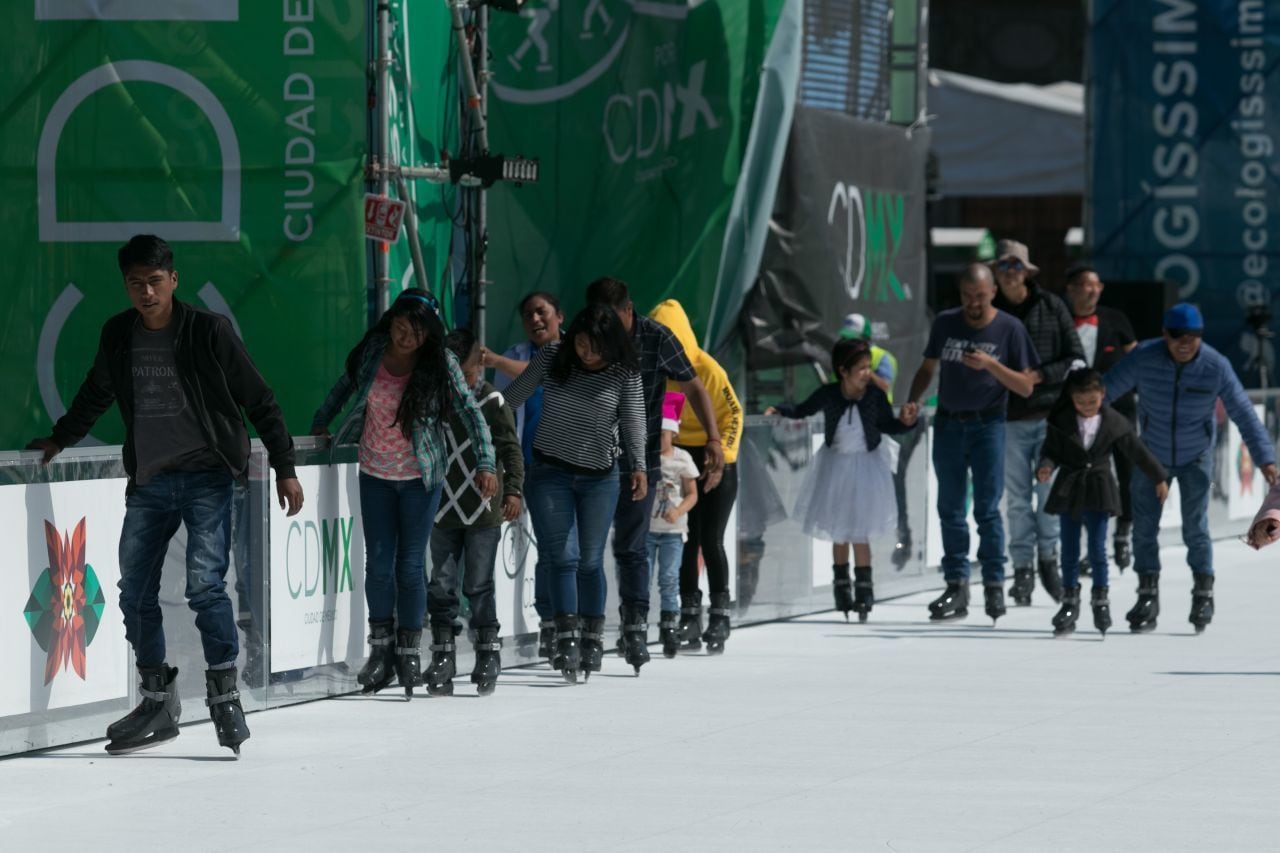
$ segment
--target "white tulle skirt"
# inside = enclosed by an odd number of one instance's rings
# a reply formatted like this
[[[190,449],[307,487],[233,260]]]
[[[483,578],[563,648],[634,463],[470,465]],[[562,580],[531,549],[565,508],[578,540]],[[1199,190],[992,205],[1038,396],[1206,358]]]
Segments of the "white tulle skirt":
[[[898,521],[897,505],[893,479],[898,453],[898,444],[886,435],[875,451],[841,451],[823,446],[812,459],[794,510],[794,517],[801,520],[804,532],[817,539],[834,542],[868,542],[876,537],[896,530]]]

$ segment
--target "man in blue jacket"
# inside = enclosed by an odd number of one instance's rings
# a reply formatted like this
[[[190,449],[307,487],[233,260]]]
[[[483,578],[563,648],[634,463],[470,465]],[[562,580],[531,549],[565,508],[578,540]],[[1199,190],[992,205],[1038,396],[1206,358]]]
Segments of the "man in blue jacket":
[[[1180,485],[1183,536],[1194,581],[1190,619],[1198,634],[1213,617],[1213,584],[1212,543],[1208,528],[1207,512],[1213,469],[1216,400],[1220,397],[1269,485],[1277,483],[1276,451],[1226,357],[1202,341],[1204,323],[1200,311],[1189,303],[1179,303],[1165,312],[1163,338],[1144,341],[1105,375],[1109,403],[1136,389],[1138,396],[1138,418],[1142,440]],[[1160,567],[1157,538],[1162,509],[1153,485],[1140,471],[1134,471],[1131,482],[1135,570],[1139,577],[1138,601],[1126,616],[1134,633],[1154,630],[1159,612],[1158,585]]]

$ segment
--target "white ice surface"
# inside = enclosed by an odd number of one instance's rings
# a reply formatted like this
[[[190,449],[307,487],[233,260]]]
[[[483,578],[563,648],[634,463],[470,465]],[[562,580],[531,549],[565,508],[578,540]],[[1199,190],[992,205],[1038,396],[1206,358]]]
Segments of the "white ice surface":
[[[616,656],[586,686],[568,687],[544,667],[505,672],[495,695],[479,701],[464,674],[452,699],[344,698],[255,714],[241,760],[228,762],[208,723],[185,727],[178,741],[131,757],[109,758],[98,743],[0,761],[0,850],[394,850],[647,851],[651,850],[1086,851],[1273,850],[1280,846],[1280,659],[1277,649],[1280,549],[1257,556],[1235,541],[1218,545],[1218,617],[1199,638],[1187,623],[1189,575],[1177,550],[1166,551],[1160,628],[1153,635],[1129,636],[1122,618],[1135,596],[1132,572],[1113,579],[1114,633],[1101,643],[1086,612],[1074,638],[1053,640],[1047,628],[1055,609],[1038,590],[1033,607],[1014,610],[995,629],[976,611],[964,623],[930,625],[923,595],[879,604],[865,626],[827,615],[735,631],[723,657],[656,658],[637,680]]]

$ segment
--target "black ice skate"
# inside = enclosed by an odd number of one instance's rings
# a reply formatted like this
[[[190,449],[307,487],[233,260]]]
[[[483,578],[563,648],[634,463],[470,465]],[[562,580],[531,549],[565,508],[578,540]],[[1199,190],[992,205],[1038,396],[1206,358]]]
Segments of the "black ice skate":
[[[833,564],[833,595],[835,609],[843,612],[845,619],[848,620],[850,611],[854,610],[853,583],[850,577],[850,567],[848,563]]]
[[[852,603],[852,608],[858,615],[859,622],[866,622],[869,615],[874,605],[874,587],[872,579],[872,566],[860,566],[854,568],[854,599]]]
[[[1058,612],[1053,618],[1052,622],[1054,636],[1067,636],[1075,631],[1079,615],[1080,591],[1079,587],[1064,588],[1061,606]]]
[[[679,630],[679,619],[680,615],[678,611],[662,611],[660,615],[660,640],[662,644],[664,657],[670,659],[676,656],[680,645]]]
[[[219,745],[230,748],[238,758],[240,752],[240,745],[251,737],[240,701],[240,695],[237,689],[237,672],[235,667],[222,669],[206,671],[207,697],[205,701],[216,730]]]
[[[682,605],[680,620],[680,648],[685,651],[696,651],[702,648],[702,594],[700,590],[690,595],[681,595]]]
[[[994,627],[998,619],[1006,614],[1005,597],[1002,583],[984,585],[984,607],[986,615],[991,619]]]
[[[1055,603],[1061,603],[1063,595],[1063,590],[1061,576],[1057,557],[1049,558],[1041,558],[1038,563],[1038,571],[1041,584],[1045,591]]]
[[[475,659],[473,670],[471,674],[471,682],[477,685],[477,691],[480,696],[487,696],[494,692],[501,667],[501,652],[502,644],[499,638],[499,627],[493,626],[478,629],[474,645]]]
[[[1114,558],[1117,566],[1122,573],[1132,562],[1131,536],[1132,523],[1122,521],[1117,523],[1113,539]]]
[[[968,584],[966,580],[947,581],[946,588],[941,595],[928,605],[931,621],[944,621],[966,617],[969,600]]]
[[[432,654],[431,661],[426,672],[421,679],[429,696],[453,696],[453,678],[456,673],[456,632],[453,624],[431,624],[431,641],[429,648]]]
[[[561,671],[565,681],[576,684],[581,661],[581,652],[580,643],[581,633],[578,616],[573,614],[556,617],[555,653],[552,662],[552,668]]]
[[[647,611],[634,607],[622,607],[620,612],[622,621],[624,656],[627,663],[632,665],[637,676],[642,666],[650,661],[650,654],[647,647]]]
[[[581,634],[579,659],[580,663],[579,668],[582,673],[584,681],[588,680],[591,673],[600,671],[604,650],[604,617],[580,617]]]
[[[362,685],[362,693],[375,693],[389,685],[395,677],[395,640],[392,620],[369,620],[370,632],[368,639],[370,651],[368,660],[357,676],[358,683]]]
[[[138,690],[143,699],[134,710],[124,717],[109,725],[106,733],[109,740],[105,748],[109,754],[118,755],[146,749],[175,739],[179,733],[178,724],[181,714],[181,706],[176,684],[178,669],[162,664],[157,667],[139,668],[141,682]]]
[[[422,684],[420,650],[421,630],[408,630],[400,629],[397,633],[396,656],[396,668],[399,684],[404,688],[406,701],[411,700],[414,688]]]
[[[1106,631],[1110,629],[1112,622],[1110,612],[1108,595],[1109,587],[1094,587],[1091,596],[1091,603],[1094,626],[1105,639]]]
[[[1009,591],[1009,596],[1016,606],[1030,606],[1035,585],[1033,569],[1029,567],[1014,567],[1014,579]]]
[[[1139,574],[1138,597],[1137,602],[1126,615],[1132,633],[1144,633],[1155,629],[1159,612],[1159,573]]]
[[[711,593],[711,605],[708,611],[709,616],[708,627],[702,638],[709,654],[719,654],[723,652],[726,641],[730,635],[731,630],[730,613],[730,596],[728,592]]]
[[[1194,627],[1197,634],[1202,633],[1207,625],[1211,622],[1214,614],[1213,590],[1214,582],[1214,575],[1201,573],[1193,573],[1193,581],[1192,602],[1189,620]]]

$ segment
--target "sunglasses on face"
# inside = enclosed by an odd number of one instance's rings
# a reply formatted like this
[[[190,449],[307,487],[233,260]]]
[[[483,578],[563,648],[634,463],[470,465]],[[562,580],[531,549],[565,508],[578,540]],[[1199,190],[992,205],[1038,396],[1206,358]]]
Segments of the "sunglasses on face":
[[[1180,340],[1187,337],[1197,338],[1201,338],[1203,334],[1203,330],[1197,329],[1169,329],[1165,331],[1173,340]]]
[[[1011,260],[1002,260],[997,262],[996,267],[998,271],[1022,271],[1025,267],[1021,261],[1015,259]]]

